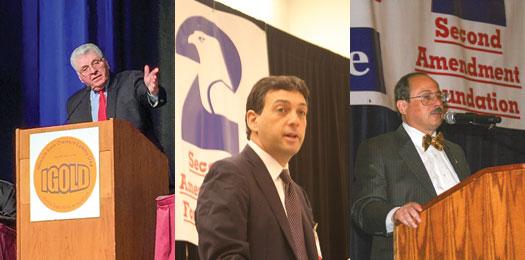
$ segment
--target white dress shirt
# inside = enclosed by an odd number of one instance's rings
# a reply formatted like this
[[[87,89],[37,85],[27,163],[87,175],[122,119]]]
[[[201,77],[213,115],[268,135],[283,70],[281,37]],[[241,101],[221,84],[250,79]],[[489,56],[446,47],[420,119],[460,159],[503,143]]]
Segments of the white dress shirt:
[[[255,143],[250,140],[248,144],[260,158],[263,162],[267,169],[273,181],[276,188],[285,213],[286,213],[285,200],[285,188],[284,183],[280,177],[281,172],[285,169],[288,169],[288,164],[286,164],[284,168],[274,158]]]
[[[434,189],[438,195],[444,192],[459,183],[459,179],[444,150],[442,151],[437,150],[433,145],[429,146],[426,152],[423,147],[423,137],[425,134],[403,122],[402,125],[412,141],[419,155],[432,182]],[[394,225],[392,217],[395,212],[399,207],[395,207],[387,214],[386,223],[386,228],[388,233],[393,232]],[[435,131],[432,136],[436,136]]]

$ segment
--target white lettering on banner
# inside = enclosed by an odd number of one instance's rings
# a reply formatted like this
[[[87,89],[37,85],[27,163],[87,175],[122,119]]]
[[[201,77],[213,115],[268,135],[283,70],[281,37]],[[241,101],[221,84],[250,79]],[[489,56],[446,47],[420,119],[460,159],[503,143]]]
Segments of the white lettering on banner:
[[[369,71],[370,70],[368,66],[364,70],[360,71],[353,65],[356,64],[368,64],[369,62],[368,56],[363,52],[357,51],[355,51],[350,53],[350,71],[351,75],[357,76],[361,76],[366,75]]]

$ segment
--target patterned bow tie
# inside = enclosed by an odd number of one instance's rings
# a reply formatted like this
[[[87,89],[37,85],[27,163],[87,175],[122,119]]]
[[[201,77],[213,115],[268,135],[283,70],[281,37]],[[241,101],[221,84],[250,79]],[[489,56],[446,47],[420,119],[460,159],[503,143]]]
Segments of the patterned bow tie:
[[[437,134],[436,137],[432,137],[431,135],[427,134],[423,137],[423,145],[424,151],[426,151],[430,145],[434,146],[437,150],[442,151],[444,146],[444,137],[442,133],[441,132]]]

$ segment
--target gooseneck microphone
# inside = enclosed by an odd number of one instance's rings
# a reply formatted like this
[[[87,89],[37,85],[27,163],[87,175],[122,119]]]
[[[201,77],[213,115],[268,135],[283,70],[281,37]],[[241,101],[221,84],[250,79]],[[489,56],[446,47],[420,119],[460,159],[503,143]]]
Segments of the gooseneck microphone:
[[[443,117],[447,124],[461,124],[484,125],[494,125],[501,122],[501,117],[490,115],[484,115],[473,113],[460,113],[448,111]]]

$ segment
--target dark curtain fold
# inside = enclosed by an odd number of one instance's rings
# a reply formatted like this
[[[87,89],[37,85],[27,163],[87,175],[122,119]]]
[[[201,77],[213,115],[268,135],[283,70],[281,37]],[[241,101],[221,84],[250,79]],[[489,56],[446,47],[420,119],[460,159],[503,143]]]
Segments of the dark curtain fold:
[[[308,123],[305,141],[300,151],[290,162],[290,169],[294,180],[304,187],[310,197],[316,221],[319,223],[318,232],[324,259],[346,259],[348,255],[348,220],[346,216],[348,212],[348,158],[349,145],[347,116],[349,112],[348,100],[349,60],[299,39],[272,27],[268,26],[266,31],[267,35],[270,74],[277,75],[283,74],[294,75],[304,79],[310,88],[311,94],[308,116]]]
[[[0,1],[0,34],[2,38],[0,42],[0,90],[2,90],[2,95],[0,95],[0,179],[5,181],[14,182],[15,155],[15,142],[14,144],[15,128],[20,125],[23,112],[21,109],[20,100],[23,94],[21,86],[21,58],[23,54],[20,47],[22,44],[22,12],[21,8],[22,4],[18,1]]]
[[[174,163],[175,153],[174,149],[175,107],[175,62],[174,41],[175,23],[174,18],[175,10],[175,0],[163,0],[158,3],[159,25],[159,53],[157,62],[160,70],[159,82],[166,90],[168,98],[168,102],[158,114],[153,118],[158,126],[156,133],[159,138],[160,143],[163,145],[163,149],[169,161],[170,175],[169,173],[170,193],[174,193]]]
[[[480,126],[450,125],[444,124],[438,129],[442,131],[447,139],[460,145],[465,151],[468,162],[473,173],[487,167],[525,162],[525,131],[501,128],[488,129]],[[352,126],[353,136],[352,134],[353,141],[351,153],[354,161],[357,150],[359,144],[366,139],[386,132],[395,130],[402,122],[398,113],[386,108],[378,106],[351,106],[353,119],[350,123]],[[370,259],[370,248],[371,237],[360,230],[352,223],[350,231],[352,238],[350,247],[352,259]],[[353,171],[351,169],[350,173],[351,179]]]

